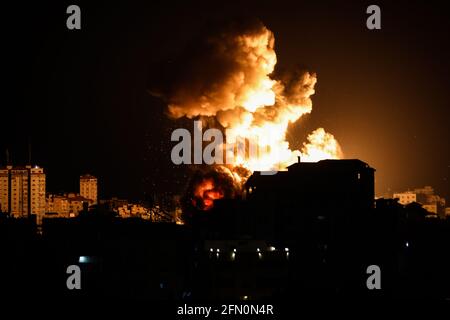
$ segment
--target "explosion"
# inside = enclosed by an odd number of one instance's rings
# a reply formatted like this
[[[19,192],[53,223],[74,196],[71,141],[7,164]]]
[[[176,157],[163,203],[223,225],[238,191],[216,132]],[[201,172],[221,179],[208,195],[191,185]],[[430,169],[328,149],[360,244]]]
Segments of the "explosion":
[[[234,198],[240,194],[244,181],[250,176],[250,172],[241,167],[225,166],[215,166],[206,170],[197,170],[194,174],[187,189],[188,190],[183,200],[183,205],[186,209],[191,206],[204,211],[210,210],[214,205],[214,200],[225,198]]]
[[[316,162],[325,159],[338,159],[342,156],[342,152],[339,144],[332,134],[328,133],[322,128],[318,128],[310,134],[307,138],[309,142],[303,144],[302,152],[303,160],[306,162]]]
[[[204,210],[208,210],[212,208],[214,203],[214,200],[224,198],[224,193],[221,187],[215,185],[213,179],[203,179],[196,187],[194,191],[194,197],[192,200],[193,205],[200,208]]]
[[[324,159],[336,159],[342,156],[340,146],[334,137],[322,128],[318,128],[309,135],[301,150],[291,150],[285,136],[289,125],[312,111],[311,96],[315,93],[314,89],[317,79],[316,74],[305,71],[297,71],[279,74],[274,73],[277,59],[274,47],[274,34],[259,21],[248,21],[241,23],[234,23],[210,33],[188,48],[180,62],[170,74],[168,87],[152,87],[151,93],[165,99],[169,116],[176,119],[183,117],[208,121],[213,120],[225,132],[227,141],[243,141],[257,147],[257,151],[240,153],[235,150],[224,147],[226,156],[233,159],[227,166],[214,166],[212,171],[228,172],[225,176],[232,180],[239,190],[248,177],[247,172],[260,171],[278,171],[297,161],[299,156],[304,161],[318,161]],[[218,181],[204,177],[194,186],[193,201],[194,205],[205,210],[212,208],[214,200],[227,196]],[[245,168],[241,176],[235,168]]]

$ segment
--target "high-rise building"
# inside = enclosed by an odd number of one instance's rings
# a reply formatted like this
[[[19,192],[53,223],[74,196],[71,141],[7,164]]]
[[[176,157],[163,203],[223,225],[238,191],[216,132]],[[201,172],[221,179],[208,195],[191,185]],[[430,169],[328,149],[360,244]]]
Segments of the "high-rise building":
[[[10,203],[9,198],[10,190],[9,188],[10,186],[9,170],[13,167],[8,165],[4,167],[0,167],[0,212],[9,212],[10,210]]]
[[[36,166],[30,169],[30,176],[31,184],[30,188],[31,194],[30,199],[31,197],[31,213],[37,214],[39,219],[45,212],[45,208],[46,202],[45,198],[46,192],[46,177],[43,168]]]
[[[24,217],[28,216],[29,212],[29,196],[28,198],[29,190],[29,172],[27,167],[15,167],[10,170],[10,213],[15,217]]]
[[[69,202],[66,196],[62,195],[60,195],[48,194],[46,200],[46,213],[55,213],[59,216],[67,218],[70,217],[69,214],[70,213],[69,209]]]
[[[80,176],[80,195],[85,198],[92,200],[92,204],[97,204],[97,178],[91,175],[87,174],[85,175]]]
[[[45,212],[46,177],[43,169],[37,166],[33,167],[28,165],[24,167],[19,167],[7,166],[0,169],[0,199],[1,211],[10,213],[14,217],[27,217],[32,214],[36,214],[39,222]]]

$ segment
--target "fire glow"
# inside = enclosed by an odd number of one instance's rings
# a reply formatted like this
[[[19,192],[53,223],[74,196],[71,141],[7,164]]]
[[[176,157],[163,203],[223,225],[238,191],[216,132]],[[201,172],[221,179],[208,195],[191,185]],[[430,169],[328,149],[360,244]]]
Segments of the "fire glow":
[[[224,193],[220,186],[216,186],[213,179],[205,179],[200,182],[194,192],[193,205],[203,210],[210,210],[214,204],[214,200],[224,198]]]
[[[206,37],[197,47],[197,51],[189,52],[190,61],[184,61],[178,74],[174,76],[173,85],[167,90],[151,91],[156,95],[165,99],[168,105],[168,115],[175,119],[183,117],[200,120],[209,124],[213,123],[222,131],[226,133],[226,141],[221,141],[220,149],[224,151],[224,156],[227,160],[226,165],[213,166],[213,170],[219,167],[241,186],[253,171],[282,171],[300,157],[302,161],[314,162],[324,159],[337,159],[342,157],[341,148],[333,135],[320,128],[309,134],[301,150],[291,150],[286,137],[289,125],[312,111],[311,96],[315,93],[314,88],[317,81],[316,74],[305,71],[275,72],[277,59],[274,47],[274,34],[260,22],[253,21],[239,24],[232,24]],[[198,199],[203,199],[202,207],[207,210],[212,208],[214,200],[227,196],[220,191],[213,180],[204,180],[195,187],[194,196]],[[240,141],[245,141],[250,145],[257,146],[257,152],[237,152],[235,148],[227,148],[228,141]],[[247,169],[237,174],[238,167]],[[210,136],[207,140],[203,134],[203,141],[212,141]]]

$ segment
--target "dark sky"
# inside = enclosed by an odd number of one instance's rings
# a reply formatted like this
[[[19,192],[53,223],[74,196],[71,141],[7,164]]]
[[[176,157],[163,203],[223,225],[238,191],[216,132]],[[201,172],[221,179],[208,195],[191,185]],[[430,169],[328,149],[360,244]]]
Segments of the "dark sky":
[[[359,158],[377,169],[376,180],[377,193],[428,185],[435,187],[440,194],[450,197],[449,179],[450,163],[449,140],[450,57],[449,46],[450,18],[443,4],[426,1],[397,1],[393,4],[378,2],[382,12],[382,30],[371,31],[366,28],[366,7],[373,2],[335,1],[297,1],[292,2],[274,1],[237,2],[225,1],[156,3],[151,1],[141,4],[102,2],[42,1],[32,4],[2,5],[3,96],[0,119],[0,165],[5,163],[5,148],[9,150],[15,164],[27,162],[27,144],[31,140],[33,162],[46,168],[48,191],[77,190],[78,176],[87,172],[97,175],[100,181],[100,196],[115,196],[141,198],[152,192],[181,189],[189,173],[170,164],[170,132],[187,121],[174,122],[166,117],[163,103],[145,91],[152,64],[169,61],[181,53],[192,38],[201,33],[208,23],[239,18],[258,18],[275,34],[278,62],[283,67],[302,65],[317,73],[318,81],[313,99],[313,111],[291,128],[289,138],[295,148],[315,128],[322,126],[339,140],[347,158]],[[66,7],[71,4],[79,4],[82,11],[82,30],[69,32],[66,27]]]

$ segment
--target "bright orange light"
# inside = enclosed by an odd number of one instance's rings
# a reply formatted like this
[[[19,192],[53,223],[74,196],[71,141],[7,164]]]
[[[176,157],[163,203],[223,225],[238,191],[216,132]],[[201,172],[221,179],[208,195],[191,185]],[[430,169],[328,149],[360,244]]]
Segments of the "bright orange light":
[[[224,197],[224,193],[220,186],[215,186],[213,179],[208,178],[203,180],[200,184],[197,185],[194,191],[194,197],[192,200],[193,205],[198,207],[204,210],[210,210],[214,204],[214,200],[220,199]]]

